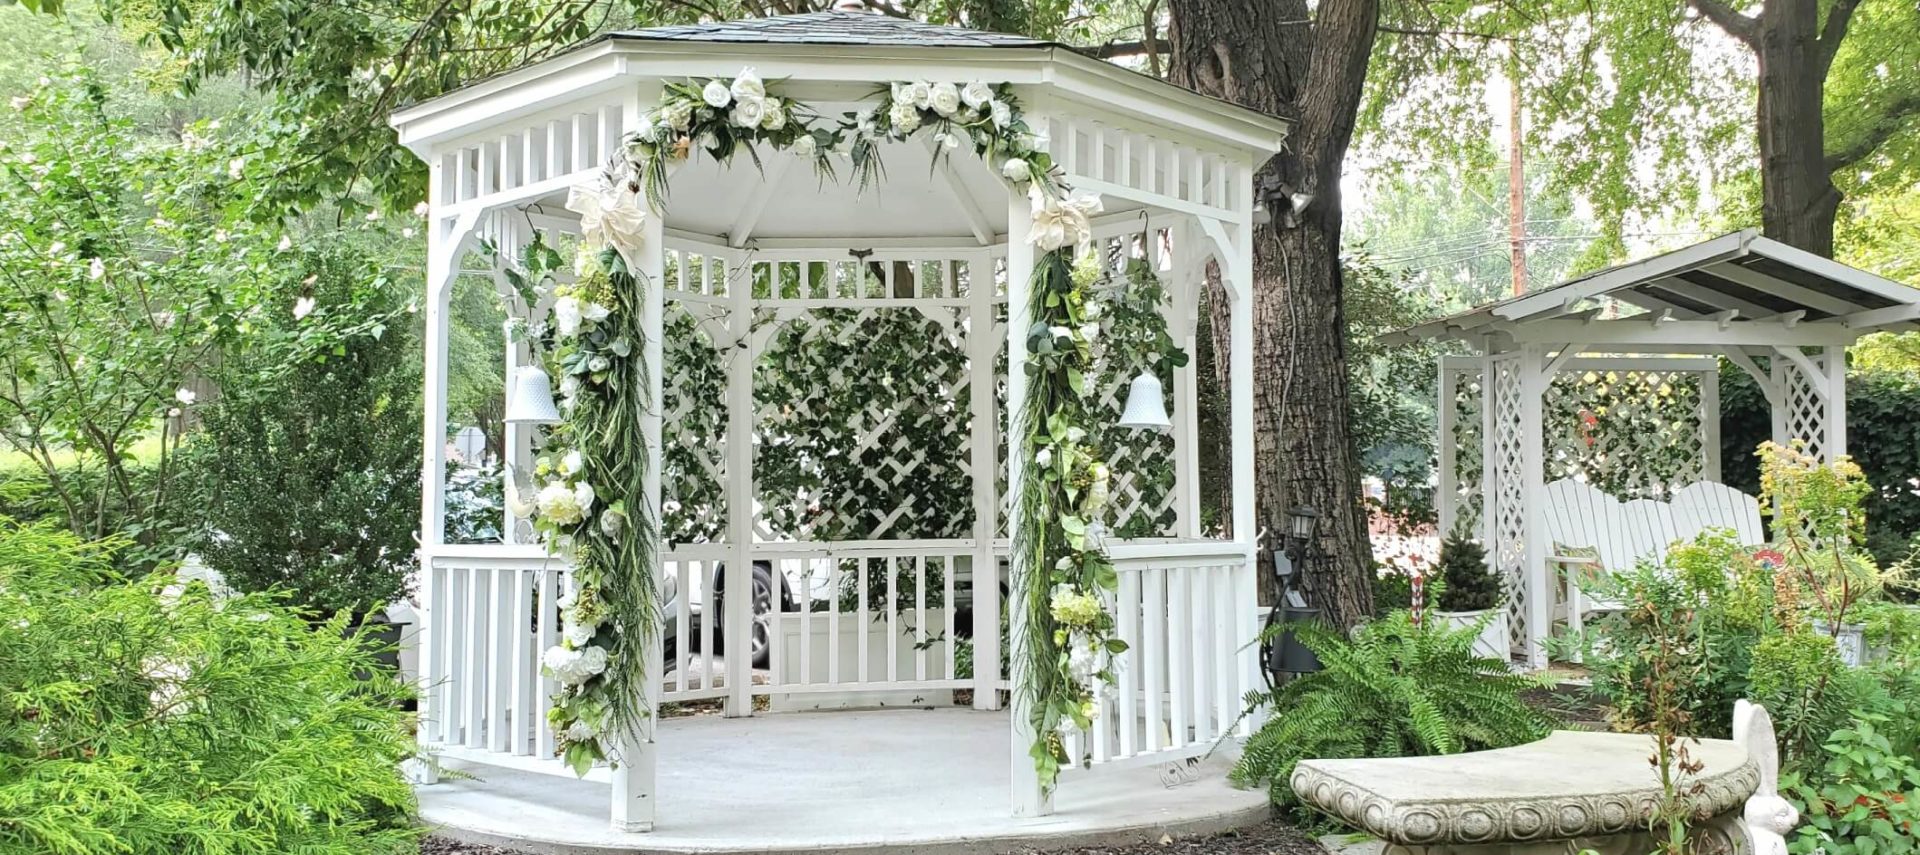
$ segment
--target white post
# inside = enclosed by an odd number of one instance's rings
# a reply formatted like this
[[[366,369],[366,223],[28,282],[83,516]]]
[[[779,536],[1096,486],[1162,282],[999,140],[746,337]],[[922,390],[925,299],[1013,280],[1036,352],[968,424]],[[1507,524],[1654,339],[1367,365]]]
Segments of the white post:
[[[1438,454],[1438,481],[1435,497],[1438,515],[1438,530],[1443,537],[1451,535],[1457,520],[1458,491],[1457,454],[1453,441],[1457,413],[1455,403],[1457,393],[1458,373],[1452,370],[1447,357],[1443,355],[1436,359],[1438,375],[1437,413],[1438,421],[1436,449]]]
[[[727,697],[724,713],[726,717],[746,717],[752,714],[752,585],[754,488],[752,435],[754,430],[753,377],[758,348],[753,334],[752,276],[722,276],[718,281],[728,282],[729,317],[727,326],[734,345],[727,352],[728,426],[726,436],[726,459],[729,556],[725,574],[724,633]],[[745,258],[728,255],[724,260],[728,274]],[[779,563],[773,565],[773,583],[784,585]],[[777,611],[783,599],[777,586],[770,603]],[[808,608],[805,598],[811,595],[803,586],[801,608]],[[777,624],[770,631],[781,632]]]
[[[1535,669],[1544,669],[1548,664],[1543,640],[1550,634],[1553,590],[1549,583],[1546,547],[1540,509],[1544,490],[1544,465],[1543,396],[1552,378],[1543,370],[1543,349],[1536,345],[1524,348],[1516,365],[1521,381],[1520,439],[1522,444],[1523,526],[1522,544],[1525,552],[1525,584],[1528,589],[1526,609],[1528,663]]]
[[[1024,194],[1013,190],[1009,196],[1007,252],[1008,345],[1007,390],[1009,426],[1006,435],[1009,489],[1013,496],[1012,508],[1019,508],[1025,447],[1017,429],[1026,393],[1027,336],[1032,320],[1029,303],[1035,251],[1028,240],[1032,214],[1031,204]],[[1009,643],[1011,650],[1011,803],[1015,817],[1035,817],[1052,813],[1050,794],[1043,792],[1030,750],[1037,736],[1031,724],[1032,698],[1024,688],[1027,679],[1022,653],[1028,631],[1025,607],[1029,579],[1022,575],[1016,555],[1009,584]],[[1021,542],[1021,521],[1017,511],[1009,514],[1009,533],[1014,543]]]
[[[1846,371],[1845,348],[1829,344],[1824,349],[1824,382],[1827,393],[1825,403],[1825,440],[1823,444],[1826,460],[1830,463],[1846,453]],[[1822,379],[1808,378],[1810,382],[1822,382]]]
[[[1183,218],[1171,226],[1172,258],[1166,323],[1172,339],[1190,358],[1173,372],[1173,434],[1175,535],[1182,538],[1198,538],[1202,532],[1198,474],[1197,377],[1196,342],[1196,317],[1199,294],[1205,286],[1203,267],[1194,263],[1197,254],[1194,243],[1200,236],[1187,219]],[[1150,219],[1149,243],[1158,244],[1157,224]]]
[[[1773,399],[1770,411],[1770,430],[1772,441],[1780,446],[1790,446],[1793,438],[1790,434],[1789,408],[1794,397],[1793,389],[1794,369],[1788,359],[1779,353],[1777,348],[1769,360],[1769,371],[1774,387],[1779,390],[1778,398]]]
[[[657,766],[656,727],[662,680],[662,629],[657,620],[643,647],[645,667],[641,704],[650,714],[631,733],[615,734],[615,751],[621,762],[612,775],[611,798],[611,826],[618,832],[645,832],[654,829],[656,818]],[[644,512],[652,515],[658,532],[662,492],[662,434],[664,278],[663,274],[664,228],[662,215],[656,211],[646,218],[640,243],[643,248],[636,276],[645,296],[641,307],[642,359],[646,369],[648,407],[640,419],[648,464],[643,477]],[[627,130],[637,128],[641,109],[640,93],[635,93],[624,106],[624,120]],[[657,580],[661,577],[661,540],[656,536],[654,566],[640,569]]]
[[[991,256],[983,254],[970,260],[970,280],[968,340],[969,354],[969,404],[972,417],[970,441],[975,543],[972,553],[973,639],[973,709],[1000,710],[999,685],[1001,681],[999,617],[1005,605],[1001,602],[998,565],[994,545],[998,527],[997,452],[1002,435],[995,415],[996,358],[1000,340],[993,334],[994,300],[991,272],[994,266]]]
[[[1698,373],[1701,393],[1700,414],[1702,427],[1701,440],[1704,457],[1702,470],[1704,480],[1723,484],[1723,472],[1721,446],[1721,411],[1718,375],[1718,362],[1716,358],[1713,366]]]
[[[1234,228],[1231,256],[1221,268],[1233,300],[1230,319],[1229,403],[1230,407],[1233,537],[1247,549],[1237,574],[1241,607],[1237,611],[1243,684],[1236,696],[1255,686],[1260,665],[1255,642],[1257,609],[1258,535],[1256,520],[1254,395],[1255,371],[1253,354],[1255,298],[1251,212],[1253,168],[1242,168],[1236,194],[1249,218]]]

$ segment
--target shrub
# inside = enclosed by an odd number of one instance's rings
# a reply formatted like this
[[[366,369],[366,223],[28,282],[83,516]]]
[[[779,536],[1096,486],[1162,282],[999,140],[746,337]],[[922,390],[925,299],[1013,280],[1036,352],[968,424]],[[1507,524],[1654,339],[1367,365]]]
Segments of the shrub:
[[[1438,610],[1454,612],[1478,611],[1495,608],[1501,601],[1500,582],[1488,566],[1485,547],[1458,533],[1449,536],[1442,544],[1439,559],[1439,576],[1443,584],[1435,601]]]
[[[1251,706],[1264,709],[1269,718],[1248,742],[1230,777],[1239,785],[1267,786],[1274,802],[1285,807],[1296,803],[1287,783],[1297,762],[1309,758],[1393,757],[1444,754],[1508,746],[1542,738],[1554,723],[1551,717],[1525,703],[1521,693],[1544,686],[1539,679],[1512,673],[1505,661],[1476,655],[1472,650],[1479,628],[1453,629],[1430,621],[1415,627],[1408,612],[1398,611],[1355,629],[1350,638],[1323,627],[1288,625],[1319,658],[1324,668],[1250,697]]]
[[[198,583],[175,596],[160,592],[171,580],[162,574],[127,583],[111,571],[116,542],[89,544],[49,526],[22,526],[0,519],[0,851],[54,855],[212,853],[240,855],[299,852],[321,855],[383,855],[409,850],[419,834],[412,825],[413,797],[397,766],[413,752],[409,721],[397,706],[407,689],[372,665],[372,650],[344,636],[341,619],[317,628],[273,598],[256,594],[218,602]]]
[[[300,360],[287,356],[300,351],[305,320],[287,317],[279,334],[262,334],[257,345],[230,357],[219,400],[203,410],[203,428],[183,455],[203,519],[197,550],[236,589],[253,592],[284,588],[295,605],[324,613],[377,611],[401,596],[415,557],[413,535],[418,523],[420,415],[418,367],[412,364],[413,340],[393,329],[379,325]],[[399,294],[364,290],[372,257],[348,246],[315,252],[291,269],[312,271],[316,310],[379,317],[398,314]]]

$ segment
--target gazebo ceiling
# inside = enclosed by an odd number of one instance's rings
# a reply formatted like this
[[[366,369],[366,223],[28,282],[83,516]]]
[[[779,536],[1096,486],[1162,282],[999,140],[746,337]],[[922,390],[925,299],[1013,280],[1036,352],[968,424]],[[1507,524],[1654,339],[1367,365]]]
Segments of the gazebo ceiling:
[[[1760,236],[1756,230],[1747,229],[1653,257],[1607,268],[1556,285],[1388,333],[1381,341],[1390,344],[1430,339],[1467,339],[1531,325],[1572,320],[1590,322],[1599,315],[1595,302],[1606,297],[1637,306],[1661,320],[1714,321],[1721,329],[1760,322],[1790,329],[1799,323],[1845,329],[1855,335],[1882,330],[1920,330],[1920,290]]]

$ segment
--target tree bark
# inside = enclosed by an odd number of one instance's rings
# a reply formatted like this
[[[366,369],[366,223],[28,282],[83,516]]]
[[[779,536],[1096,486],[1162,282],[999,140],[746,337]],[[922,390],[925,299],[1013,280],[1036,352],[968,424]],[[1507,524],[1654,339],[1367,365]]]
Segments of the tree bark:
[[[1823,113],[1823,95],[1828,57],[1819,38],[1816,0],[1769,0],[1761,16],[1754,45],[1758,63],[1757,135],[1762,165],[1762,225],[1765,236],[1830,258],[1833,253],[1834,226],[1841,197],[1826,165]]]
[[[1288,150],[1267,162],[1256,179],[1256,188],[1285,188],[1268,203],[1272,221],[1254,230],[1254,326],[1256,523],[1270,548],[1286,529],[1286,509],[1304,503],[1324,513],[1313,558],[1299,578],[1306,597],[1336,625],[1349,627],[1371,614],[1373,569],[1352,444],[1343,289],[1339,258],[1342,222],[1339,177],[1351,138],[1380,13],[1377,0],[1321,0],[1310,13],[1307,0],[1172,0],[1170,78],[1185,86],[1265,113],[1294,119]],[[1228,353],[1226,324],[1213,324],[1216,353]],[[1299,212],[1283,210],[1293,193],[1313,197]],[[1270,583],[1269,574],[1261,573],[1263,591]]]

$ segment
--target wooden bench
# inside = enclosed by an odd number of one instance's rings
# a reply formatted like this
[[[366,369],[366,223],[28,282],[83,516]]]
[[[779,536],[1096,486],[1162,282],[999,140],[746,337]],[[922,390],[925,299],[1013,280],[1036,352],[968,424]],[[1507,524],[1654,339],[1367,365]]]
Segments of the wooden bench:
[[[1559,731],[1540,741],[1506,749],[1443,756],[1301,761],[1290,779],[1293,791],[1303,802],[1385,842],[1387,855],[1558,855],[1589,847],[1603,853],[1653,851],[1650,824],[1663,797],[1657,775],[1648,762],[1653,740],[1648,735]],[[1734,739],[1688,742],[1688,751],[1705,769],[1685,781],[1701,790],[1690,798],[1696,836],[1706,851],[1785,855],[1784,835],[1799,821],[1795,809],[1778,795],[1778,758],[1772,725],[1764,709],[1742,700],[1736,707]]]

